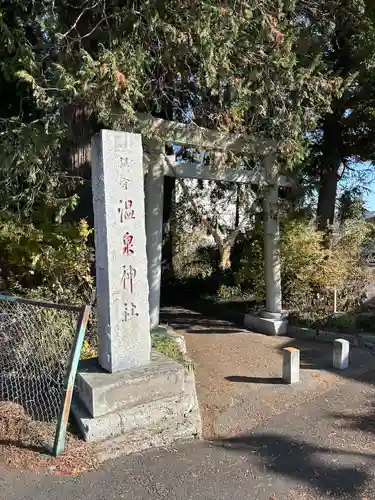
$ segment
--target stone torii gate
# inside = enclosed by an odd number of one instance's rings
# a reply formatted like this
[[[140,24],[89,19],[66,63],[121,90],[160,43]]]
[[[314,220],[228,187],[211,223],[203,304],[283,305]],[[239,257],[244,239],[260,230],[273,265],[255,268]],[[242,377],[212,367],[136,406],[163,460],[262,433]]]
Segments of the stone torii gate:
[[[152,350],[150,331],[159,325],[161,270],[163,190],[164,175],[248,183],[263,183],[268,186],[264,194],[266,310],[258,315],[245,315],[245,326],[254,331],[272,334],[285,333],[287,323],[282,310],[280,271],[278,207],[278,186],[287,184],[286,180],[280,177],[275,159],[276,145],[270,141],[251,142],[249,138],[207,130],[195,126],[141,117],[133,130],[138,133],[103,130],[92,139],[92,182],[94,211],[99,357],[81,364],[76,380],[75,397],[72,408],[85,439],[99,442],[99,450],[106,456],[143,449],[153,445],[164,445],[176,439],[198,437],[201,432],[201,423],[195,387],[193,370]],[[176,163],[173,158],[166,161],[164,150],[166,142],[174,144],[192,146],[208,150],[241,152],[246,154],[250,147],[262,160],[262,168],[255,171],[223,169],[214,170],[208,166],[186,163]],[[142,163],[147,164],[146,194],[144,188],[144,169]],[[145,145],[149,155],[144,155]]]
[[[279,245],[278,187],[292,185],[285,177],[279,175],[276,160],[276,143],[271,140],[259,140],[255,142],[249,137],[205,129],[192,124],[185,124],[158,119],[138,114],[138,120],[132,130],[140,133],[147,139],[146,143],[149,154],[143,158],[146,175],[146,225],[148,272],[150,324],[151,331],[159,326],[161,280],[163,195],[164,176],[222,181],[250,184],[263,184],[267,186],[264,195],[264,272],[266,287],[266,309],[258,314],[246,314],[244,320],[245,327],[260,333],[273,334],[285,334],[287,329],[287,317],[282,308],[282,300]],[[223,152],[228,151],[245,154],[250,151],[261,159],[262,167],[253,171],[227,168],[213,168],[209,165],[193,163],[176,163],[174,156],[165,159],[165,143]]]

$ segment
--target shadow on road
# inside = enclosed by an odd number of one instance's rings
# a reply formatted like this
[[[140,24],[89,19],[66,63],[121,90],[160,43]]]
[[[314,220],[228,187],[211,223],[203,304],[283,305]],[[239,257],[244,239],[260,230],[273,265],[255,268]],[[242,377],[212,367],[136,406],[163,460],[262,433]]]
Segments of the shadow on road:
[[[175,329],[179,329],[183,330],[187,333],[200,334],[231,334],[240,332],[244,332],[235,325],[219,319],[210,318],[199,313],[187,310],[177,307],[174,308],[170,307],[165,307],[161,312],[161,321],[172,326]]]
[[[299,441],[289,437],[271,433],[262,433],[238,436],[216,441],[215,444],[238,452],[244,455],[245,451],[249,453],[249,461],[263,472],[279,474],[292,479],[324,494],[328,494],[333,498],[343,499],[343,495],[356,495],[371,477],[366,470],[358,467],[358,461],[365,457],[373,461],[375,455],[359,454],[346,450],[315,446],[307,442]],[[346,463],[340,465],[340,459]]]
[[[367,433],[375,435],[375,405],[373,402],[372,407],[374,408],[363,411],[342,414],[340,413],[331,413],[329,416],[330,418],[341,421],[340,426],[353,430],[358,430]]]
[[[282,378],[278,377],[268,377],[240,376],[232,375],[234,376],[229,376],[225,377],[225,379],[231,382],[251,383],[258,384],[285,384],[285,383]]]

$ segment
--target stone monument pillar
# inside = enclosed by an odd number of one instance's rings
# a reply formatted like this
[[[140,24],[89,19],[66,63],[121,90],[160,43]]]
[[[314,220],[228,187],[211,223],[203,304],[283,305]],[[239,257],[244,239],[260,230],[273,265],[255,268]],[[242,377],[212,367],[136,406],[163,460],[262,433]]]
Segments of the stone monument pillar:
[[[146,364],[150,359],[151,345],[149,324],[148,288],[146,246],[144,196],[143,184],[142,145],[141,135],[103,130],[93,138],[92,151],[93,162],[92,173],[92,184],[95,230],[97,300],[99,347],[99,362],[104,369],[113,372]]]
[[[194,373],[183,365],[156,352],[151,350],[148,290],[143,171],[142,164],[143,156],[141,135],[128,133],[103,130],[92,140],[92,182],[94,206],[99,350],[99,359],[81,361],[76,380],[76,393],[72,408],[78,424],[86,440],[102,442],[101,459],[135,451],[152,446],[169,444],[179,438],[195,437],[200,435],[201,425],[195,389]],[[155,183],[151,189],[159,189]],[[160,240],[155,237],[155,244]]]

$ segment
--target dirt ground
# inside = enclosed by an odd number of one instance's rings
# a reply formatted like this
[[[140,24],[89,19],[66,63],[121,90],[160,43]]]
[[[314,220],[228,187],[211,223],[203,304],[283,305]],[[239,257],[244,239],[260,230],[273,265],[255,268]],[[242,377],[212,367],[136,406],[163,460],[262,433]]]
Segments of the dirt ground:
[[[292,339],[287,337],[270,337],[249,332],[224,321],[207,318],[198,313],[179,308],[163,308],[162,319],[185,337],[188,353],[195,365],[196,382],[199,402],[203,420],[204,436],[207,439],[225,438],[237,435],[263,424],[271,417],[317,398],[329,390],[337,387],[348,379],[356,380],[375,366],[375,357],[368,349],[351,348],[350,366],[348,370],[337,372],[332,369],[332,344]],[[282,350],[286,347],[295,347],[301,350],[301,382],[292,386],[284,385],[281,380],[282,366]]]
[[[33,421],[20,404],[2,401],[0,405],[0,466],[12,469],[26,470],[38,473],[46,473],[61,476],[76,476],[84,471],[96,469],[97,465],[92,448],[77,436],[72,429],[68,429],[64,452],[58,457],[54,457],[47,453],[43,447],[42,442],[52,446],[57,423],[50,423]]]

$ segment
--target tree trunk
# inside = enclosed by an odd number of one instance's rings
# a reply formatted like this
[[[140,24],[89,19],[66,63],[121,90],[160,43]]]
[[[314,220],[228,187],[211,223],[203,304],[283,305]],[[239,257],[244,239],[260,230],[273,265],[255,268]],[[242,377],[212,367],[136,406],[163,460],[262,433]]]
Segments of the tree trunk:
[[[219,263],[219,267],[221,271],[225,271],[231,268],[231,259],[230,261],[231,255],[231,246],[229,245],[219,246],[219,247],[219,252],[220,258]]]
[[[241,193],[241,185],[239,184],[237,184],[236,191],[236,201],[235,220],[235,229],[237,229],[240,223],[240,213]]]
[[[77,181],[73,183],[74,191],[79,197],[79,201],[73,213],[69,215],[69,219],[78,220],[85,218],[91,227],[94,224],[92,199],[91,180],[91,137],[101,128],[85,103],[79,102],[67,106],[64,111],[64,118],[69,132],[67,137],[62,144],[61,153],[61,160],[65,165],[69,173],[73,178],[77,176]],[[78,178],[83,179],[78,182]]]
[[[173,278],[174,274],[173,263],[173,244],[174,224],[174,217],[173,212],[174,210],[176,178],[165,176],[164,179],[163,208],[163,238],[162,249],[163,261],[165,261],[169,277]]]
[[[67,106],[64,111],[64,120],[68,127],[68,136],[64,142],[61,153],[62,159],[65,163],[75,175],[79,175],[85,178],[91,178],[91,173],[88,167],[91,163],[91,136],[99,130],[98,124],[85,103],[79,102]]]
[[[337,188],[339,177],[339,170],[341,163],[341,138],[340,115],[336,113],[326,117],[323,127],[323,140],[322,157],[320,167],[319,190],[319,194],[317,212],[317,226],[319,230],[325,231],[329,225],[334,223]]]
[[[334,220],[338,178],[339,180],[338,171],[340,164],[339,159],[336,164],[331,164],[329,170],[325,171],[321,174],[319,191],[318,208],[317,210],[318,230],[325,231],[329,225],[333,224]]]

